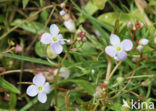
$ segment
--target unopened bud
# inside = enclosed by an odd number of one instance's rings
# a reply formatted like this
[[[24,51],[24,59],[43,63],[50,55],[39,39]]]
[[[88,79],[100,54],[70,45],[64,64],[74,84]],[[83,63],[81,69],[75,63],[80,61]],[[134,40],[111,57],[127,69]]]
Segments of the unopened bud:
[[[106,89],[106,85],[102,83],[100,83],[101,88],[104,90]]]
[[[120,85],[124,80],[124,78],[122,77],[117,77],[117,81]]]
[[[23,48],[19,45],[16,45],[15,50],[15,52],[19,53],[22,52]]]
[[[147,86],[151,83],[148,81],[143,81],[141,84],[141,85],[146,86]]]
[[[137,48],[137,50],[142,51],[143,50],[143,46],[142,45],[138,45]]]
[[[38,74],[40,74],[44,76],[44,72],[38,72]]]
[[[61,12],[60,10],[60,15],[62,16],[66,15],[66,13],[63,9]]]
[[[71,18],[69,14],[65,14],[63,17],[64,20],[66,21],[70,19],[71,19]]]
[[[144,38],[140,40],[139,39],[139,44],[144,46],[148,44],[149,42],[149,40]]]
[[[136,29],[139,29],[143,27],[143,23],[142,25],[139,21],[136,21],[135,26]]]
[[[93,98],[98,98],[98,94],[96,93],[95,92],[93,96],[95,97]]]
[[[127,27],[131,29],[133,28],[133,26],[132,22],[128,22]]]
[[[51,74],[53,74],[55,70],[55,68],[51,68],[47,71]]]
[[[139,60],[139,58],[135,58],[137,57],[133,58],[132,59],[133,62],[138,62]]]
[[[156,44],[156,36],[154,39],[154,43]]]
[[[57,54],[53,52],[50,45],[48,45],[47,48],[47,57],[51,59],[55,59],[57,56]]]
[[[64,2],[60,4],[61,9],[62,8],[65,8],[65,3]]]
[[[68,39],[69,40],[66,40],[68,43],[72,41]]]
[[[6,69],[4,67],[0,67],[0,72],[4,72]]]
[[[67,20],[65,20],[64,23],[65,27],[71,32],[75,32],[76,28],[75,30],[75,24],[73,20],[71,19]]]

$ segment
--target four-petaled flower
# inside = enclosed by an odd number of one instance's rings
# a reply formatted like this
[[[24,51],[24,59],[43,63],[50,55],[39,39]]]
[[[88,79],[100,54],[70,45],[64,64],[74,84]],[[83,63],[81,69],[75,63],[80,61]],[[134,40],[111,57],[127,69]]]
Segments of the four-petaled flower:
[[[62,45],[66,43],[64,41],[66,40],[64,39],[63,38],[62,34],[59,34],[59,29],[56,24],[52,24],[50,27],[50,33],[43,33],[41,37],[41,40],[40,41],[44,44],[50,44],[51,46],[52,51],[57,54],[60,54],[63,50],[63,49]]]
[[[113,34],[110,36],[110,41],[111,45],[110,45],[105,48],[106,55],[107,54],[111,57],[112,57],[118,61],[122,61],[126,59],[127,58],[127,54],[126,51],[129,51],[133,48],[133,44],[131,40],[127,39],[126,39],[121,42],[120,43],[120,39],[117,35]]]
[[[46,81],[44,76],[40,74],[36,74],[38,75],[34,76],[33,81],[33,85],[31,85],[27,88],[26,92],[29,96],[33,97],[37,95],[38,93],[38,99],[41,103],[45,103],[47,100],[47,94],[50,93],[50,86],[48,82],[44,82]]]

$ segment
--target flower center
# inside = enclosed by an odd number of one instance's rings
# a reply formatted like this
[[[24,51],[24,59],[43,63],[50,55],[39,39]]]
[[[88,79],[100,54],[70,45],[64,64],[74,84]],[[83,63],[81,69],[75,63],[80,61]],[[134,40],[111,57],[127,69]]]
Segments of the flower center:
[[[56,42],[58,41],[57,37],[53,37],[52,39],[55,43]]]
[[[39,91],[42,91],[43,89],[42,85],[41,87],[40,85],[38,88]]]
[[[118,53],[119,52],[122,50],[121,47],[117,47],[116,49]]]

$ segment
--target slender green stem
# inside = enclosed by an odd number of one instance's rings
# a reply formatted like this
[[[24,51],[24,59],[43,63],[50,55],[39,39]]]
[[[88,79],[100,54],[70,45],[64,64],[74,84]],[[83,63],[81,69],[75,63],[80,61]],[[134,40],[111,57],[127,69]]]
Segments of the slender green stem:
[[[112,62],[110,58],[107,56],[108,63],[107,67],[106,80],[107,82],[109,78],[109,75],[111,71]]]
[[[120,62],[117,63],[119,64],[117,64],[109,75],[109,77],[105,80],[109,83],[110,78],[111,78],[115,72],[122,62],[121,60]]]
[[[63,64],[69,53],[73,46],[77,41],[77,40],[78,39],[74,40],[72,44],[71,44],[64,57],[60,64],[59,63],[57,74],[56,74],[54,82],[55,86],[55,107],[56,111],[58,110],[57,107],[57,95],[58,97],[57,90],[57,83],[59,76],[60,70]]]

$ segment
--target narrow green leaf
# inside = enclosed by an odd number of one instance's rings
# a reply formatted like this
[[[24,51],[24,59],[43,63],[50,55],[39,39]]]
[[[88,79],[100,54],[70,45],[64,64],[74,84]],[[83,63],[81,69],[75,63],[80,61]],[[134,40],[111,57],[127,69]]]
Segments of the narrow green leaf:
[[[88,94],[93,95],[95,92],[95,87],[90,83],[88,81],[82,80],[78,79],[80,80],[75,80],[71,79],[69,80],[65,80],[60,83],[61,84],[66,84],[71,82],[76,84],[77,85],[78,85],[84,88],[84,89]]]
[[[29,0],[22,0],[23,6],[23,8],[25,8],[29,2]]]
[[[50,66],[57,66],[57,64],[55,63],[52,64],[45,60],[43,60],[41,59],[28,57],[16,55],[15,54],[5,53],[0,52],[0,56],[1,55],[12,58],[25,61],[36,63]]]
[[[14,109],[17,103],[17,98],[15,93],[11,93],[10,95],[10,99],[9,103],[10,109]]]
[[[15,86],[8,82],[4,79],[1,77],[0,78],[0,86],[5,89],[9,90],[11,92],[18,94],[20,94],[20,92]]]

